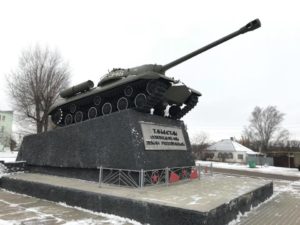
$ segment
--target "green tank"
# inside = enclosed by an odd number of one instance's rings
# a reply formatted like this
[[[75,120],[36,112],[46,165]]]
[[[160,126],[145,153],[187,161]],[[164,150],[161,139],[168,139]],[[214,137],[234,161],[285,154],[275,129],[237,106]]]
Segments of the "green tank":
[[[175,120],[180,119],[196,106],[198,99],[201,93],[185,85],[179,81],[165,75],[167,70],[201,53],[239,35],[257,29],[262,25],[258,19],[252,21],[245,26],[234,32],[214,42],[165,65],[149,64],[127,69],[114,69],[102,77],[95,88],[93,82],[89,80],[60,92],[60,99],[50,108],[49,113],[54,124],[58,126],[66,126],[75,123],[127,109],[131,108],[146,113],[152,113],[156,115],[167,117]]]

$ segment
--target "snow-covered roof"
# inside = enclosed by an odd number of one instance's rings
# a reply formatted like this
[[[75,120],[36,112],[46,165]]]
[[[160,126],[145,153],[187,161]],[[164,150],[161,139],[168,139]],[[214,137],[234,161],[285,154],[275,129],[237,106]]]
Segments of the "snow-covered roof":
[[[233,152],[245,152],[248,154],[260,154],[252,150],[230,139],[224,139],[208,147],[207,150],[212,151],[216,151]]]

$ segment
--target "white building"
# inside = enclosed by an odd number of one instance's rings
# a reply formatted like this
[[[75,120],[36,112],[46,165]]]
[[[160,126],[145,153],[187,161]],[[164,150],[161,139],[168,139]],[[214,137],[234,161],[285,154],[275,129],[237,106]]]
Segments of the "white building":
[[[0,151],[5,151],[5,149],[10,149],[10,143],[12,132],[12,131],[13,111],[0,111]]]
[[[224,139],[208,147],[204,152],[204,156],[206,160],[218,161],[229,162],[233,162],[246,163],[246,159],[248,155],[256,155],[260,154],[252,150],[236,142],[231,139]]]

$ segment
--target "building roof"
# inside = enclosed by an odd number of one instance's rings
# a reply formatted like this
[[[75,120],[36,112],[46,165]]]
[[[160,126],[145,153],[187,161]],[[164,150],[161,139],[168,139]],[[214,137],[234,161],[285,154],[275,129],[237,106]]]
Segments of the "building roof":
[[[212,151],[216,151],[233,152],[245,152],[248,154],[260,154],[252,150],[230,139],[224,139],[208,147],[207,150]]]

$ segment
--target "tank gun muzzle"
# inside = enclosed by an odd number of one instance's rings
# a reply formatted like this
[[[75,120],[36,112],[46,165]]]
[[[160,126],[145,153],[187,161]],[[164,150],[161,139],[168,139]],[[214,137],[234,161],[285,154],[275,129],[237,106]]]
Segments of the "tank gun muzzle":
[[[240,32],[241,34],[245,33],[249,31],[252,31],[260,27],[261,27],[261,23],[259,19],[256,19],[250,22],[246,25],[244,27],[240,28]]]
[[[208,50],[231,39],[241,34],[243,34],[249,31],[252,31],[260,27],[261,27],[261,23],[259,19],[256,19],[250,22],[246,25],[238,30],[226,36],[207,45],[195,51],[188,54],[169,63],[163,66],[162,65],[161,72],[164,72],[171,68],[172,68],[181,63],[191,58]]]

